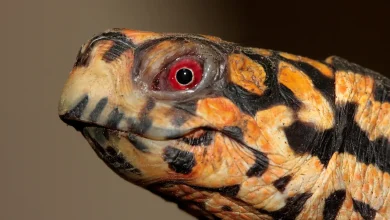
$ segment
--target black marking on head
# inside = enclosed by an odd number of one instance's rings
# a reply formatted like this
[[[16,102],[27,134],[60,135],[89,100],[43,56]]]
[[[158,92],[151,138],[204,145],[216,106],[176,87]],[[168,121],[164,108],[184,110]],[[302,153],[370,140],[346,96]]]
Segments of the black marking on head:
[[[109,140],[110,136],[110,135],[107,129],[102,129],[102,135],[107,139],[105,140]]]
[[[192,169],[196,164],[195,155],[191,152],[180,150],[176,148],[169,146],[165,148],[163,156],[164,161],[168,163],[169,168],[176,172],[176,173],[187,174],[191,173]]]
[[[378,73],[369,69],[363,67],[355,63],[349,61],[343,58],[335,56],[333,56],[332,59],[332,65],[336,71],[351,71],[357,74],[360,74],[372,76],[379,76],[383,77]]]
[[[115,45],[119,44],[122,47],[134,47],[133,43],[128,39],[127,40],[126,36],[119,32],[106,32],[95,36],[89,41],[89,45],[86,45],[78,51],[77,59],[74,66],[77,67],[84,66],[84,67],[89,65],[90,60],[91,52],[95,45],[100,41],[105,40],[109,40],[114,41],[114,44],[112,48],[108,51],[106,53],[103,57],[106,61],[108,59],[117,58],[114,56],[119,56],[122,49],[117,48],[120,47]],[[81,50],[84,48],[84,51]]]
[[[307,63],[301,62],[297,62],[296,66],[300,69],[302,69],[304,73],[308,75],[311,79],[314,85],[327,99],[331,104],[334,103],[335,97],[335,79],[332,79],[324,75],[316,68],[312,66]]]
[[[189,105],[179,106],[180,105],[176,105],[172,107],[168,114],[173,116],[171,120],[172,125],[176,126],[174,127],[179,127],[181,126],[190,119],[191,119],[192,116],[195,116],[195,113],[193,109],[192,110],[193,106]],[[182,107],[188,107],[190,109],[186,109]]]
[[[86,95],[79,101],[77,105],[62,116],[63,118],[70,119],[80,119],[87,105],[89,100],[88,95]]]
[[[259,151],[249,147],[247,148],[252,151],[255,157],[255,162],[249,169],[246,173],[247,176],[250,177],[256,176],[257,177],[261,176],[266,170],[268,168],[269,162],[269,161],[265,154]]]
[[[137,149],[141,151],[141,152],[148,153],[150,152],[148,147],[143,143],[137,139],[137,136],[131,133],[128,134],[128,139],[131,144]]]
[[[191,100],[189,101],[178,103],[173,107],[179,109],[180,109],[185,111],[192,115],[195,115],[196,113],[197,108],[197,104],[198,100]]]
[[[264,84],[268,87],[261,96],[248,91],[244,88],[240,86],[233,83],[227,83],[226,87],[223,91],[223,94],[239,107],[242,111],[252,116],[253,116],[260,110],[266,109],[274,105],[283,104],[294,109],[298,109],[301,105],[301,103],[294,95],[292,91],[283,85],[279,85],[277,78],[278,67],[279,59],[273,56],[271,57],[264,56],[257,54],[248,48],[244,48],[242,53],[259,64],[263,67],[266,73],[266,78]]]
[[[89,135],[88,132],[83,132],[83,134],[86,138],[92,142],[92,147],[96,153],[106,164],[109,167],[118,174],[118,175],[123,176],[124,172],[129,172],[138,175],[142,175],[141,171],[126,160],[122,153],[118,153],[113,147],[109,146],[105,149],[102,145]]]
[[[176,127],[180,127],[181,126],[187,121],[191,118],[187,113],[182,113],[184,112],[179,113],[179,111],[176,111],[171,114],[175,115],[172,119],[171,123]]]
[[[203,187],[197,186],[190,186],[193,188],[201,191],[216,192],[220,193],[222,195],[232,197],[236,197],[240,189],[240,185],[236,184],[238,185],[227,186],[216,188]]]
[[[262,66],[264,69],[266,73],[265,85],[272,88],[278,84],[277,81],[277,76],[279,60],[277,57],[271,56],[265,56],[258,54],[250,49],[251,48],[244,48],[242,52],[245,55]],[[270,53],[271,51],[274,56],[274,54],[271,50]]]
[[[208,146],[212,143],[215,133],[211,131],[207,130],[203,130],[205,131],[198,137],[196,138],[190,137],[192,138],[185,137],[181,139],[183,142],[189,145],[194,146]]]
[[[96,105],[94,109],[90,114],[90,121],[92,122],[96,122],[104,109],[108,101],[108,98],[106,97],[104,98],[102,98]]]
[[[118,153],[113,147],[109,146],[104,150],[106,151],[105,160],[111,164],[112,164],[112,166],[118,169],[124,168],[128,166],[125,163],[126,161],[122,155],[118,154]]]
[[[242,142],[244,136],[243,132],[240,127],[236,126],[228,126],[223,128],[222,133],[223,133],[229,137],[230,137],[238,141]]]
[[[284,100],[286,105],[294,110],[299,110],[302,104],[300,100],[295,97],[295,95],[289,88],[282,84],[279,84],[279,89],[281,97],[282,96]]]
[[[387,83],[389,83],[387,86],[384,81],[375,80],[374,90],[373,93],[374,99],[380,102],[390,102],[390,81]]]
[[[148,116],[149,112],[154,108],[156,104],[154,100],[150,98],[149,98],[146,103],[144,107],[141,110],[138,116],[138,120],[133,118],[128,118],[127,120],[127,124],[130,130],[135,133],[141,134],[145,133],[149,130],[152,125],[153,122],[152,121]]]
[[[195,116],[196,115],[197,103],[198,100],[189,100],[189,101],[177,103],[172,107],[172,112],[170,113],[176,117],[174,117],[172,118],[172,122],[171,122],[174,126],[179,127],[181,126],[191,118],[191,116]]]
[[[116,108],[109,114],[108,119],[106,125],[109,128],[117,128],[117,127],[122,119],[124,114],[119,112],[118,108]]]
[[[344,190],[337,190],[331,194],[326,198],[324,207],[323,214],[324,220],[335,220],[341,207],[346,197],[346,191]]]
[[[371,207],[367,204],[360,201],[359,201],[352,199],[353,200],[353,204],[354,210],[356,210],[362,216],[364,220],[372,220],[374,219],[376,214],[376,210]]]
[[[281,192],[283,192],[290,181],[291,181],[292,177],[293,176],[288,175],[283,177],[282,177],[274,181],[273,184],[275,187],[276,188]]]
[[[140,175],[141,174],[140,170],[136,168],[126,160],[122,153],[118,153],[115,149],[111,147],[107,147],[106,150],[108,154],[105,159],[107,161],[111,164],[111,166],[122,171],[130,172],[135,174]]]
[[[103,60],[104,60],[107,62],[111,62],[118,58],[119,57],[126,51],[132,48],[134,48],[134,45],[129,41],[125,35],[121,34],[119,34],[112,40],[114,40],[114,44],[112,46],[103,56]]]
[[[324,95],[331,105],[332,103],[333,105],[335,98],[335,79],[332,79],[324,75],[316,68],[309,64],[305,62],[301,62],[292,60],[290,60],[281,56],[277,56],[280,57],[278,58],[292,65],[298,69],[302,70],[307,76],[309,76],[315,87],[316,88]],[[323,64],[327,66],[329,65],[325,63],[324,63]]]
[[[369,140],[367,134],[359,126],[355,121],[354,116],[355,116],[357,105],[349,103],[343,106],[338,106],[336,110],[339,123],[335,130],[337,131],[336,148],[341,153],[346,152],[352,155],[356,156],[357,161],[367,164],[367,165],[372,164],[376,165],[380,170],[385,172],[390,173],[390,162],[388,158],[390,157],[390,143],[387,138],[383,137],[377,139],[373,141]]]
[[[152,98],[148,98],[145,105],[141,111],[140,114],[140,118],[144,117],[149,114],[150,111],[154,108],[156,104],[154,100]]]
[[[226,205],[225,205],[223,206],[222,206],[221,210],[224,211],[228,211],[229,212],[233,211],[231,207]]]
[[[284,128],[285,133],[288,141],[289,146],[293,149],[295,153],[299,154],[303,154],[308,153],[312,155],[317,156],[321,162],[325,166],[327,166],[329,161],[336,150],[334,143],[334,133],[335,133],[334,129],[331,129],[323,131],[318,131],[310,124],[299,121],[297,121],[288,127]]]
[[[259,110],[263,110],[279,104],[283,104],[288,106],[294,109],[298,109],[300,107],[301,103],[294,95],[291,90],[283,85],[281,85],[276,88],[267,88],[261,96],[250,92],[246,90],[240,86],[233,83],[228,83],[226,87],[223,92],[225,96],[229,99],[240,108],[240,110],[252,116],[254,116]]]
[[[292,197],[288,198],[286,203],[284,207],[278,210],[274,211],[268,211],[263,209],[259,209],[260,214],[261,213],[266,214],[274,218],[275,219],[282,220],[286,220],[295,219],[299,215],[303,208],[306,202],[312,195],[311,193],[301,193],[303,194],[298,194]]]
[[[259,64],[263,67],[266,73],[266,78],[264,84],[268,87],[261,96],[261,102],[252,104],[255,106],[259,106],[258,110],[266,109],[272,106],[279,104],[284,104],[293,109],[296,110],[300,108],[301,104],[300,100],[296,98],[293,92],[288,88],[282,84],[279,83],[277,78],[278,76],[280,58],[277,54],[272,51],[272,56],[264,56],[250,50],[251,49],[246,49],[244,54]]]
[[[86,51],[82,52],[84,45],[80,47],[77,54],[76,59],[76,63],[75,61],[74,67],[84,66],[88,66],[87,65],[89,61],[90,51]]]
[[[143,117],[140,122],[137,122],[137,120],[133,118],[127,118],[127,123],[129,130],[133,132],[138,134],[142,134],[149,130],[152,125],[152,120],[147,117]]]
[[[264,173],[267,168],[269,164],[269,161],[265,154],[246,145],[246,144],[243,139],[244,139],[244,135],[242,129],[236,126],[228,126],[223,128],[222,132],[227,136],[242,144],[253,153],[255,157],[255,161],[253,165],[249,169],[245,174],[249,177],[256,176],[260,176]]]

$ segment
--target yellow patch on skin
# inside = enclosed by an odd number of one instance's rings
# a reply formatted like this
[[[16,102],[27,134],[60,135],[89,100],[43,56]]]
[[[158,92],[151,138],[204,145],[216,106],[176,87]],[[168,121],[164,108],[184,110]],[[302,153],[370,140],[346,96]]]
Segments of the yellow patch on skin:
[[[288,192],[290,197],[300,193],[310,192],[312,190],[320,176],[323,171],[323,165],[319,163],[318,157],[313,157],[301,156],[303,157],[298,157],[294,160],[289,161],[284,167],[290,171],[293,176],[289,183],[286,187],[286,192]]]
[[[258,126],[261,131],[261,135],[258,139],[258,145],[261,151],[270,155],[283,156],[276,161],[279,165],[289,159],[289,155],[293,155],[291,149],[288,144],[283,128],[291,125],[294,121],[294,115],[293,110],[283,105],[278,105],[280,106],[275,106],[268,109],[257,112],[255,116],[255,120]]]
[[[237,196],[239,199],[249,204],[258,209],[263,208],[271,211],[277,210],[281,208],[285,205],[285,197],[271,184],[267,184],[260,178],[253,177],[248,179],[242,183],[239,193]]]
[[[342,105],[349,102],[357,104],[357,110],[354,117],[360,128],[368,133],[369,139],[373,141],[378,138],[385,137],[390,139],[390,131],[389,127],[390,121],[390,102],[381,102],[376,100],[373,93],[375,85],[375,81],[372,77],[345,71],[338,71],[336,74],[336,105]]]
[[[321,130],[325,130],[333,127],[334,123],[334,119],[333,110],[331,106],[324,96],[314,87],[313,83],[309,77],[305,73],[291,65],[285,62],[280,62],[279,67],[279,71],[278,78],[280,83],[284,85],[291,90],[294,94],[303,104],[301,108],[298,113],[298,118],[304,122],[311,123],[316,126],[317,129]]]
[[[318,70],[320,71],[320,73],[327,77],[332,79],[334,78],[334,74],[332,69],[325,64],[322,63],[318,61],[310,59],[306,57],[298,56],[291,54],[282,52],[278,54],[287,59],[299,62],[303,62],[308,64],[314,67]]]
[[[262,95],[266,88],[267,88],[264,83],[266,77],[266,73],[263,67],[259,64],[244,55],[240,54],[231,54],[228,59],[229,79],[234,83],[244,88],[249,91],[258,95]]]

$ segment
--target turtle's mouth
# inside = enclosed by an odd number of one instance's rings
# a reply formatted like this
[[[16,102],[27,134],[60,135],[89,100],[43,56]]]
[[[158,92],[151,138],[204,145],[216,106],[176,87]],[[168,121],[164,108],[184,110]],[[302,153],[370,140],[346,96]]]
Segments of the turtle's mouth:
[[[78,131],[82,133],[83,129],[87,127],[93,127],[105,129],[113,133],[117,133],[123,135],[130,136],[135,135],[144,139],[159,141],[170,140],[175,140],[183,138],[190,136],[200,130],[212,130],[211,128],[205,127],[196,127],[189,129],[166,129],[152,126],[145,130],[141,122],[140,124],[135,123],[128,127],[126,130],[111,126],[105,125],[101,125],[97,123],[86,121],[79,119],[74,119],[65,114],[59,116],[62,121],[68,125],[73,127]]]
[[[60,117],[63,122],[79,131],[87,140],[94,139],[102,144],[109,140],[112,140],[116,138],[123,138],[130,142],[135,148],[143,152],[148,152],[151,144],[153,149],[158,146],[164,147],[168,144],[175,145],[179,142],[192,146],[206,144],[210,144],[212,137],[211,138],[212,133],[220,133],[216,130],[208,127],[195,127],[191,129],[183,131],[184,130],[177,130],[171,133],[171,135],[163,137],[159,134],[154,135],[150,133],[146,135],[139,132],[137,128],[129,128],[128,130],[124,130],[108,127],[91,122],[81,120],[77,120],[61,115]],[[158,128],[154,130],[158,133]]]
[[[113,171],[123,178],[137,184],[143,185],[171,179],[167,173],[169,169],[167,164],[165,155],[167,147],[173,146],[179,148],[183,147],[189,149],[195,146],[208,145],[213,142],[213,136],[215,131],[209,130],[202,128],[195,128],[190,132],[172,138],[161,140],[152,139],[138,134],[131,131],[124,131],[117,129],[113,129],[92,123],[69,119],[62,117],[61,119],[67,124],[73,127],[82,134],[99,158],[103,160]]]

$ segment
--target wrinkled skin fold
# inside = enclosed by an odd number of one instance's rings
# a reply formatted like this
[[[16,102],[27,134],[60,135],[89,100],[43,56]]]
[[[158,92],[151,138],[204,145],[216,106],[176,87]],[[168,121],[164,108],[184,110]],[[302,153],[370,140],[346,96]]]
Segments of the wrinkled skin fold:
[[[62,92],[59,104],[59,117],[82,134],[102,161],[122,178],[179,205],[181,209],[200,219],[390,219],[390,146],[389,142],[390,134],[390,80],[377,73],[338,57],[333,57],[320,61],[277,51],[243,47],[212,36],[145,32],[126,29],[111,29],[97,35],[84,44],[79,51],[76,61]],[[192,74],[183,76],[177,74]]]

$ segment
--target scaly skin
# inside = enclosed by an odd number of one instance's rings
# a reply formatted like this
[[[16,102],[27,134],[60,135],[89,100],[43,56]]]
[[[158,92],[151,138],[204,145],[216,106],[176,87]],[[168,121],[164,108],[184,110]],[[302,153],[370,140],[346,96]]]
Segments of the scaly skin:
[[[73,126],[82,133],[102,160],[114,171],[127,180],[178,204],[180,208],[199,218],[212,219],[390,219],[390,158],[390,102],[390,80],[376,73],[337,57],[330,57],[323,62],[289,54],[268,50],[242,47],[211,36],[180,34],[162,34],[122,29],[112,29],[94,37],[81,48],[76,62],[63,91],[59,106],[59,115],[63,121]],[[155,80],[173,61],[184,56],[193,56],[203,64],[203,80],[195,87],[184,91],[166,90],[150,85],[156,83],[166,83],[167,77]]]

